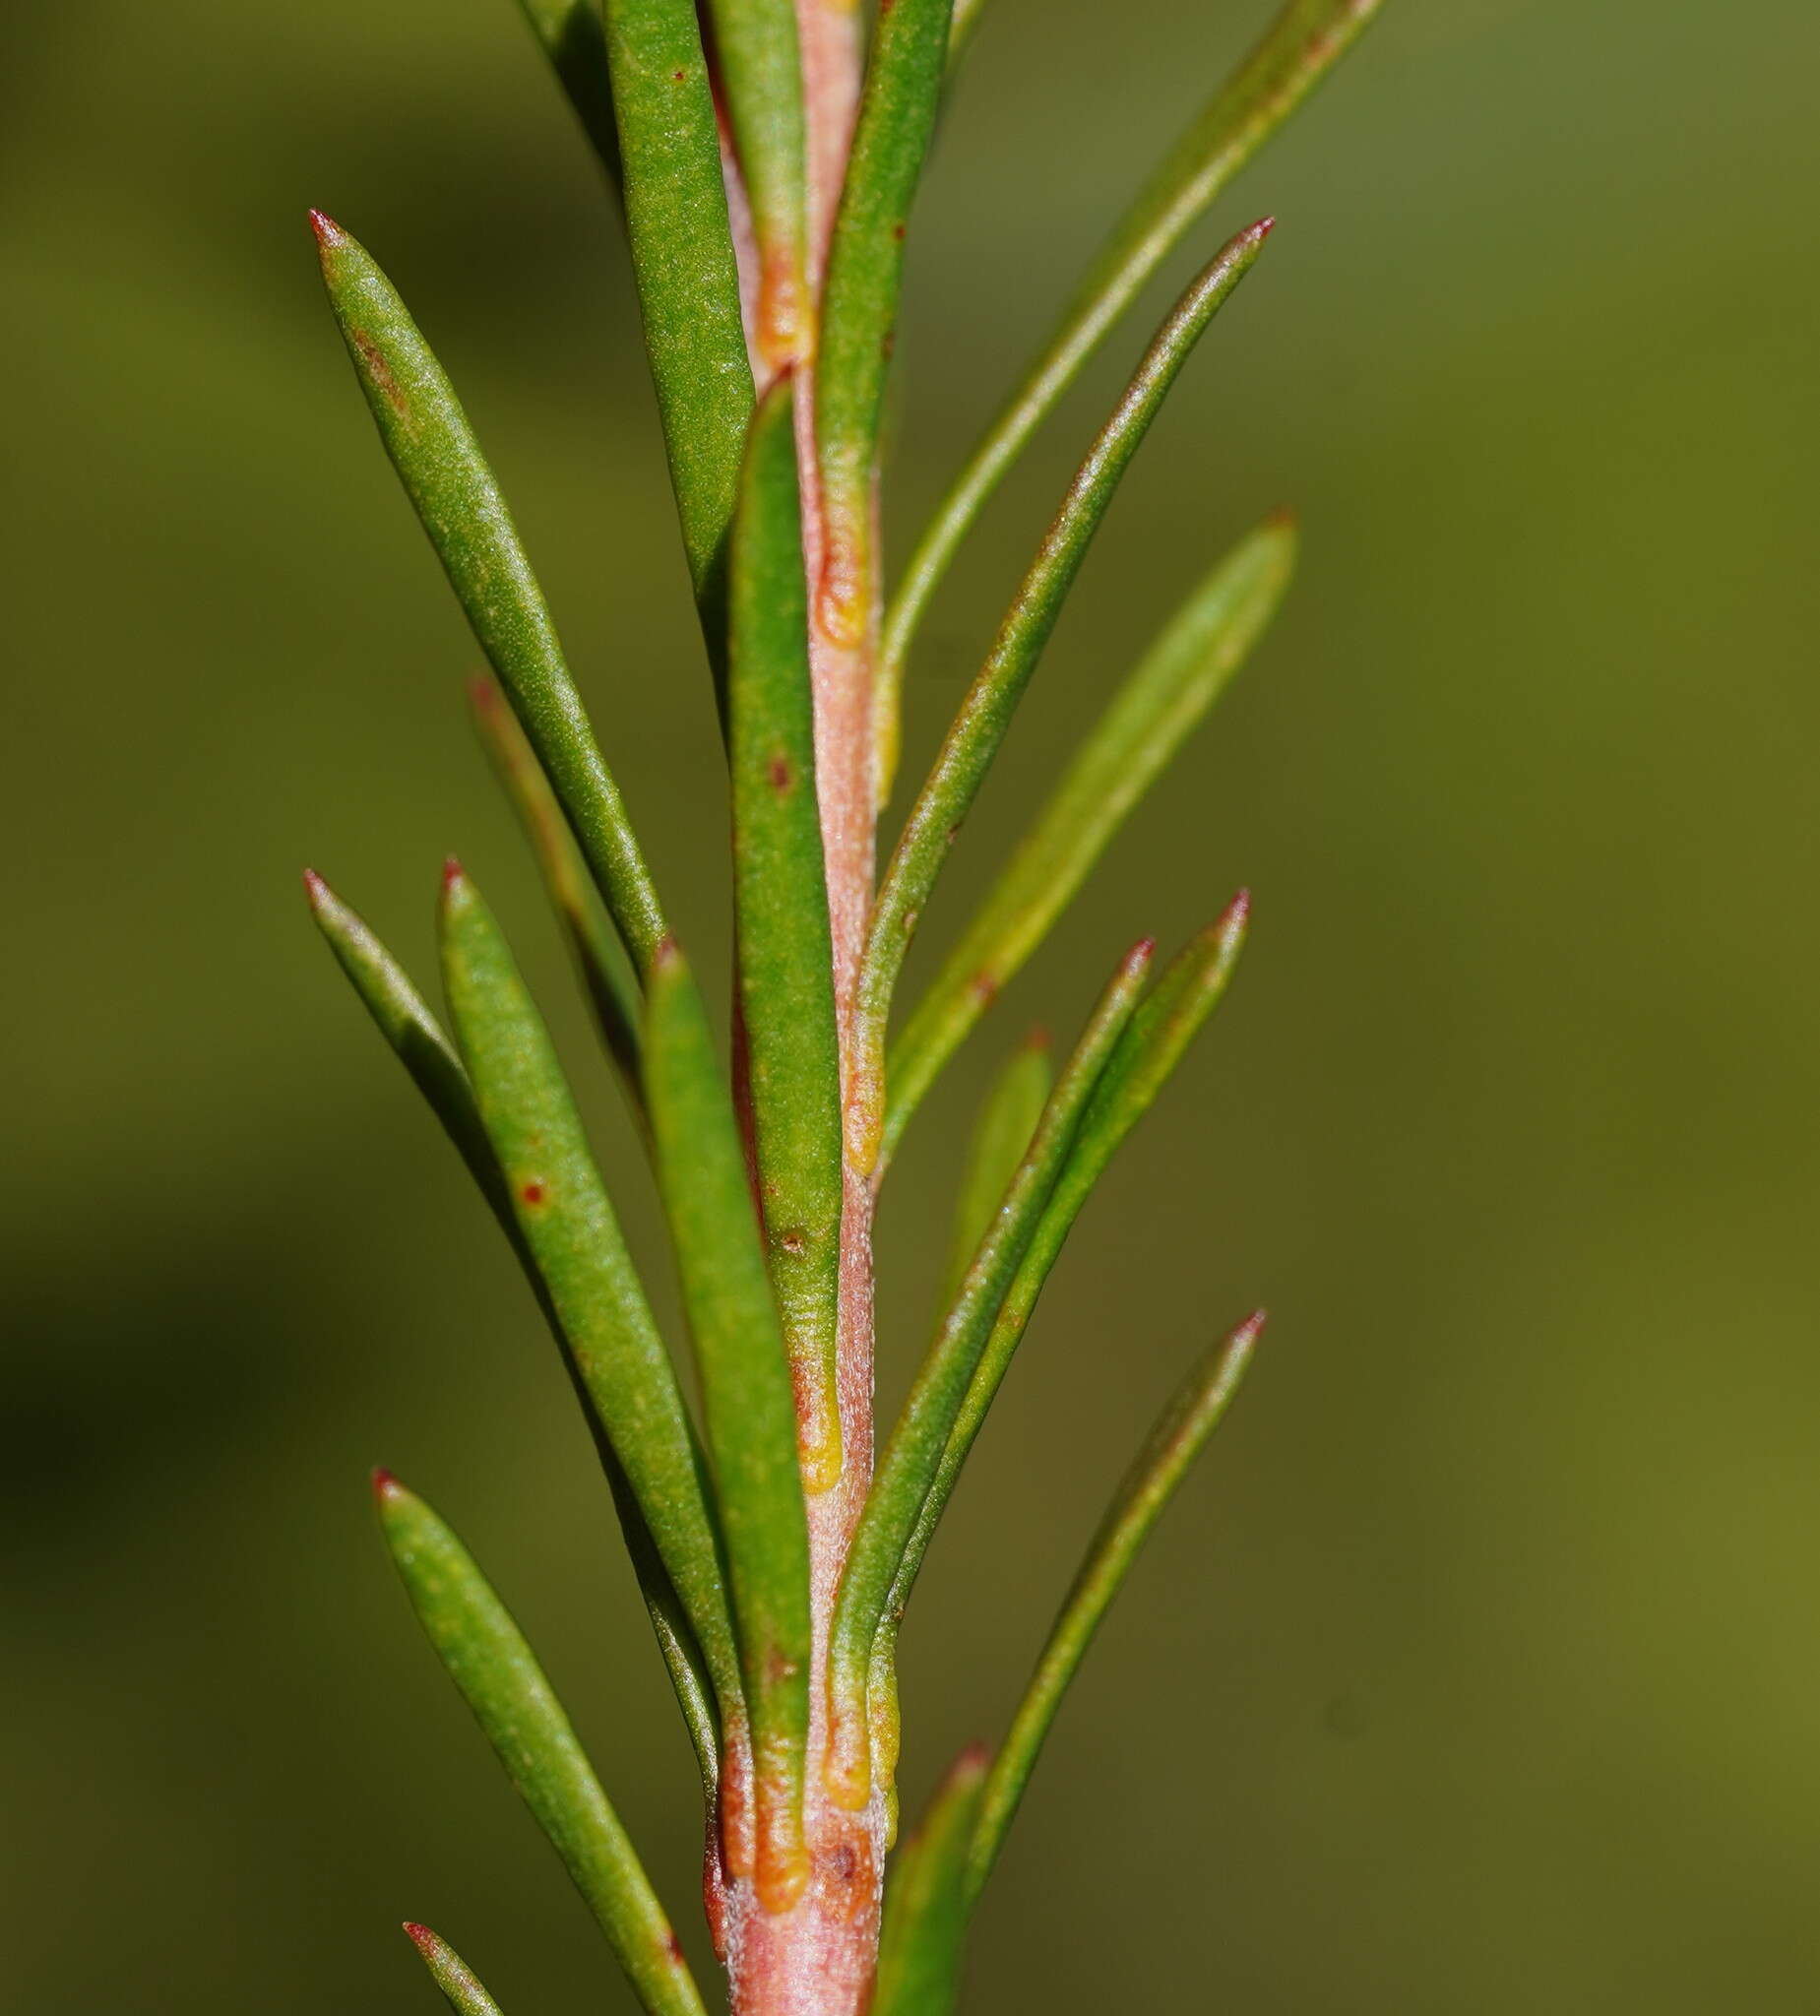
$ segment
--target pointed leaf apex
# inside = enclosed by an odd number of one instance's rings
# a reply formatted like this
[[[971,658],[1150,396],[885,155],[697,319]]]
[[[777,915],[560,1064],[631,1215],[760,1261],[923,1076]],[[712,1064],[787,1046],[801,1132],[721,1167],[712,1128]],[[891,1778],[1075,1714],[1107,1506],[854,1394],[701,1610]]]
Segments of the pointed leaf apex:
[[[673,935],[665,933],[653,951],[652,962],[654,972],[667,972],[681,967],[684,963],[681,949]]]
[[[1279,220],[1273,215],[1258,220],[1243,235],[1255,241],[1259,241],[1268,236],[1276,226]]]
[[[1251,893],[1248,888],[1240,887],[1216,924],[1216,929],[1227,931],[1241,927],[1248,921],[1252,902]]]
[[[305,867],[302,871],[302,879],[307,898],[313,910],[319,910],[325,902],[331,898],[332,893],[323,877],[311,867]]]
[[[1280,505],[1270,511],[1263,522],[1267,529],[1292,533],[1298,530],[1299,520],[1293,506]]]
[[[1024,1039],[1022,1048],[1028,1053],[1046,1053],[1051,1049],[1053,1040],[1049,1028],[1043,1024],[1037,1024],[1033,1026]]]
[[[309,223],[320,247],[326,252],[340,247],[348,242],[348,235],[336,221],[323,212],[312,209],[308,213]]]
[[[419,1949],[426,1953],[432,1950],[440,1943],[436,1934],[423,1924],[412,1922],[404,1922],[402,1928]]]
[[[385,1467],[376,1467],[371,1474],[371,1484],[376,1502],[384,1503],[395,1499],[404,1493],[404,1487],[395,1474]]]

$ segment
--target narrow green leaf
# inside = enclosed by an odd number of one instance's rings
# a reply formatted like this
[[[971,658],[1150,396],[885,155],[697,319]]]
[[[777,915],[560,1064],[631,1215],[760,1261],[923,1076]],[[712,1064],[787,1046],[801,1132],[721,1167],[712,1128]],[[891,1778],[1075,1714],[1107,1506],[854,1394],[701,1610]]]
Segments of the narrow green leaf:
[[[977,445],[919,539],[884,622],[877,704],[881,790],[888,795],[896,766],[899,700],[906,662],[919,620],[967,533],[998,483],[1094,351],[1182,236],[1326,75],[1376,14],[1383,0],[1288,0],[1271,29],[1177,142],[1128,208],[1071,298],[1048,341]]]
[[[614,120],[605,41],[598,0],[520,0],[521,10],[539,42],[615,192],[620,180],[619,146]]]
[[[865,1805],[872,1786],[867,1690],[873,1645],[899,1567],[999,1307],[1069,1156],[1096,1087],[1135,1012],[1155,949],[1146,939],[1124,958],[1096,1007],[1042,1112],[1041,1118],[922,1363],[881,1458],[844,1566],[831,1633],[828,1785],[838,1803],[855,1810]]]
[[[605,27],[619,143],[628,234],[645,334],[688,563],[711,642],[718,636],[725,540],[754,392],[744,330],[714,100],[694,0],[605,0]]]
[[[567,944],[629,1107],[642,1125],[644,1117],[639,1042],[642,995],[623,947],[601,914],[580,850],[535,754],[493,681],[482,675],[470,682],[470,699],[477,730],[533,849]]]
[[[1247,1367],[1266,1317],[1259,1310],[1206,1354],[1164,1410],[1115,1494],[1057,1617],[1033,1677],[987,1777],[967,1858],[965,1887],[970,1901],[977,1895],[994,1863],[1062,1699],[1136,1556],[1179,1483],[1227,1410]]]
[[[826,544],[817,603],[817,621],[829,636],[847,646],[862,645],[875,596],[874,496],[880,413],[897,314],[908,218],[935,123],[949,38],[952,0],[900,0],[879,12],[871,42],[855,130],[830,249],[816,373],[816,410]]]
[[[1163,324],[1073,481],[942,746],[900,837],[872,910],[858,984],[858,1053],[848,1104],[848,1153],[859,1167],[871,1170],[881,1150],[884,1115],[884,1033],[893,989],[911,936],[956,832],[965,818],[999,748],[1095,534],[1138,446],[1201,334],[1256,259],[1272,224],[1268,219],[1239,233],[1185,292]]]
[[[707,0],[713,28],[717,75],[723,95],[741,176],[749,198],[759,265],[753,333],[759,356],[774,369],[785,369],[808,354],[812,345],[806,259],[807,220],[806,155],[803,75],[794,0]]]
[[[731,548],[728,709],[739,991],[767,1254],[794,1378],[804,1484],[811,1492],[833,1485],[843,1469],[836,1358],[842,1200],[840,1067],[824,855],[816,788],[813,717],[791,386],[785,378],[761,406],[749,444]]]
[[[1170,965],[1124,1031],[1085,1112],[1070,1151],[999,1308],[892,1583],[887,1620],[901,1618],[931,1538],[1031,1319],[1042,1288],[1096,1183],[1224,994],[1244,941],[1250,905],[1243,891],[1218,920],[1195,937]]]
[[[416,1947],[449,2005],[460,2016],[502,2016],[498,2006],[478,1980],[450,1946],[428,1927],[418,1923],[407,1922],[403,1928]]]
[[[1054,1083],[1048,1032],[1038,1028],[1019,1046],[990,1089],[979,1115],[970,1146],[955,1219],[950,1261],[941,1299],[943,1308],[952,1306],[967,1272],[1033,1139]]]
[[[549,611],[501,495],[446,376],[388,280],[361,246],[329,219],[312,212],[329,297],[386,448],[479,641],[562,803],[622,937],[642,969],[665,929],[660,905],[614,781],[605,764],[567,666]]]
[[[556,1696],[518,1627],[454,1534],[429,1507],[384,1471],[374,1482],[382,1530],[420,1624],[528,1806],[558,1853],[600,1926],[645,2008],[656,2016],[702,2016],[703,2004],[663,1910]]]
[[[445,985],[457,1036],[508,1194],[518,1231],[534,1264],[577,1376],[615,1453],[707,1663],[724,1723],[737,1723],[741,1713],[740,1675],[704,1476],[684,1402],[553,1047],[499,928],[470,880],[453,863],[445,879],[441,918]]]
[[[921,1824],[900,1852],[887,1882],[877,1979],[869,2016],[949,2016],[958,1998],[969,1910],[968,1861],[988,1762],[983,1747],[964,1751],[939,1787]]]
[[[928,990],[890,1048],[886,1076],[888,1103],[881,1162],[888,1161],[927,1088],[993,1000],[1038,945],[1120,826],[1213,705],[1273,615],[1288,584],[1296,547],[1293,522],[1280,513],[1269,519],[1217,565],[1166,626],[1106,708]]]
[[[959,65],[977,29],[984,10],[984,0],[953,0],[953,9],[947,55],[947,66],[950,77]]]
[[[397,1054],[502,1223],[513,1229],[509,1200],[466,1072],[451,1041],[405,972],[364,920],[338,897],[315,870],[306,870],[303,879],[312,914],[340,964],[386,1040]]]
[[[807,1535],[789,1368],[764,1258],[736,1122],[701,996],[674,943],[662,948],[651,974],[646,1028],[647,1083],[659,1177],[700,1370],[707,1438],[722,1521],[749,1714],[754,1767],[755,1885],[766,1910],[786,1910],[808,1881],[808,1861],[801,1835],[810,1646]]]
[[[370,929],[312,870],[304,876],[313,914],[365,1005],[440,1119],[500,1223],[559,1345],[593,1431],[639,1585],[701,1766],[705,1790],[712,1803],[719,1770],[717,1718],[701,1651],[584,1381],[536,1263],[520,1230],[508,1188],[483,1123],[469,1077],[452,1044],[402,969]]]

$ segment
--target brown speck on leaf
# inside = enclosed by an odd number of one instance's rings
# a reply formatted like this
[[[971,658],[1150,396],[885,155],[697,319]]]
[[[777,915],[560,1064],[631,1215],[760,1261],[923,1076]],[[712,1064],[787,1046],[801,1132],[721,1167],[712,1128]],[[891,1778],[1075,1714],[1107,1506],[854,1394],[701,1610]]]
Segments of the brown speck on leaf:
[[[983,970],[974,974],[970,982],[970,990],[975,998],[983,1004],[991,1003],[999,990],[999,980],[994,974]]]
[[[363,330],[352,328],[348,334],[359,352],[368,376],[392,408],[402,416],[407,412],[407,402],[387,362],[376,344]]]
[[[682,69],[677,69],[672,72],[672,81],[681,82],[685,80],[685,71]]]
[[[902,242],[906,235],[907,226],[904,221],[900,220],[893,227],[893,236],[896,241]]]
[[[780,1236],[779,1243],[784,1252],[793,1257],[800,1257],[806,1249],[806,1238],[801,1230],[792,1228]]]
[[[543,1182],[533,1180],[523,1185],[520,1194],[526,1204],[535,1206],[544,1202],[547,1194]]]
[[[781,795],[786,794],[793,788],[794,776],[792,767],[786,756],[780,753],[773,756],[768,762],[766,773],[768,781],[774,791]]]
[[[684,1953],[677,1935],[672,1928],[667,1935],[666,1944],[667,1955],[672,1965],[679,1966],[684,1965]]]

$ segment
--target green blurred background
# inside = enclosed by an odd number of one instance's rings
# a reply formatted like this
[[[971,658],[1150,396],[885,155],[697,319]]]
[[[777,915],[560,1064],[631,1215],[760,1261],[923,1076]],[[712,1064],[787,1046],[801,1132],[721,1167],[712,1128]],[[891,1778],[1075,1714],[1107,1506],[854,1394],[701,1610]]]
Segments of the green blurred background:
[[[998,1732],[1080,1546],[1150,1411],[1215,1326],[1267,1301],[1275,1324],[1252,1385],[1104,1633],[1047,1757],[979,1927],[968,2007],[1294,2013],[1805,2010],[1820,2005],[1815,985],[1815,186],[1820,21],[1806,0],[1403,0],[1196,237],[1199,247],[1268,207],[1284,220],[1257,274],[1208,340],[1120,500],[929,925],[920,972],[1090,717],[1098,695],[1206,560],[1268,506],[1293,502],[1307,529],[1290,608],[1249,671],[971,1050],[907,1149],[883,1220],[883,1381],[889,1397],[921,1337],[960,1130],[992,1056],[1032,1018],[1076,1023],[1111,958],[1142,929],[1176,941],[1245,881],[1258,920],[1236,993],[1079,1230],[927,1574],[907,1639],[910,1798],[964,1739]],[[318,864],[421,972],[438,864],[457,847],[504,912],[575,1062],[630,1221],[661,1282],[667,1272],[634,1155],[516,841],[463,719],[471,649],[389,474],[319,296],[303,211],[328,208],[374,248],[463,389],[526,531],[673,907],[699,947],[726,923],[711,715],[622,258],[596,176],[508,0],[47,1],[15,10],[0,83],[9,508],[4,1821],[6,2002],[31,2016],[124,2010],[428,2011],[432,1992],[395,1927],[419,1916],[450,1935],[508,2009],[631,2007],[579,1906],[410,1624],[371,1527],[364,1476],[383,1460],[465,1532],[544,1653],[673,1909],[692,1926],[697,1820],[685,1747],[552,1353],[463,1176],[316,942],[295,882]],[[901,547],[1136,177],[1267,13],[1262,0],[993,0],[917,219],[892,526]],[[931,622],[910,693],[912,770],[942,724],[1077,452],[1141,343],[1120,335],[995,505]]]

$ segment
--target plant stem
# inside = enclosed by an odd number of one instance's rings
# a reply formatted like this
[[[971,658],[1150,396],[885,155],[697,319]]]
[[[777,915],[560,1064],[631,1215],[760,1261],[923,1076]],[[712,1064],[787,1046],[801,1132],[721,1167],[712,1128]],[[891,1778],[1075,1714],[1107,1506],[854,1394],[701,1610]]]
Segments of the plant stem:
[[[806,1494],[811,1603],[810,1724],[802,1825],[811,1873],[803,1896],[786,1912],[766,1912],[749,1883],[731,1883],[725,1897],[724,1953],[734,2016],[860,2016],[870,1998],[877,1954],[885,1835],[882,1794],[858,1813],[842,1810],[828,1796],[822,1764],[828,1745],[825,1675],[836,1594],[871,1474],[873,1324],[872,1188],[864,1172],[844,1159],[836,1367],[844,1463],[834,1483]],[[851,1069],[857,975],[874,879],[873,682],[881,611],[873,604],[857,644],[836,640],[811,618],[808,642],[817,778],[844,1098]],[[809,166],[807,257],[811,292],[818,297],[851,134],[859,84],[859,18],[849,0],[796,0]],[[811,597],[821,574],[826,541],[815,436],[815,377],[812,351],[794,366],[803,563]]]

